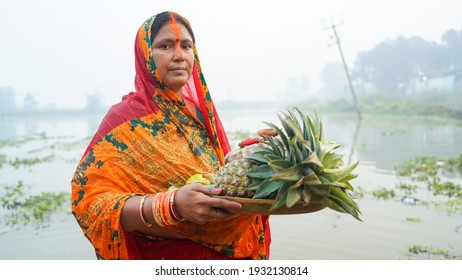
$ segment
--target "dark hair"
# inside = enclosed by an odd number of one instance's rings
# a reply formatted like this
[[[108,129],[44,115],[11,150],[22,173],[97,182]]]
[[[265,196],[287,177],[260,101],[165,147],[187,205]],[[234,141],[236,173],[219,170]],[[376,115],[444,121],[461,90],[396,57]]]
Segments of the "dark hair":
[[[193,40],[193,43],[195,43],[195,39],[194,34],[188,22],[182,17],[175,13],[171,13],[167,11],[161,13],[157,15],[151,28],[151,41],[154,41],[154,39],[161,27],[168,23],[171,23],[173,17],[180,23],[185,26],[185,27],[190,34]]]

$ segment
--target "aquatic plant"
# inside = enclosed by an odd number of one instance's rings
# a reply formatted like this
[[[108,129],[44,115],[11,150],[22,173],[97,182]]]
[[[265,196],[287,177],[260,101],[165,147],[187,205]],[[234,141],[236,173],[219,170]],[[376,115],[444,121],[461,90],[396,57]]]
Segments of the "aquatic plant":
[[[7,163],[7,158],[5,154],[0,154],[0,170],[3,166],[3,165]]]
[[[380,187],[372,191],[372,195],[377,199],[382,199],[386,200],[393,199],[396,195],[393,189],[389,189],[384,187]]]
[[[395,130],[384,132],[381,133],[382,136],[395,136],[402,135],[406,134],[406,130],[400,129],[395,129]]]
[[[416,222],[422,222],[423,220],[422,218],[418,217],[409,217],[405,219],[407,220],[405,221]]]
[[[462,172],[462,153],[458,156],[445,159],[433,156],[422,156],[409,159],[402,164],[395,167],[396,172],[400,176],[410,176],[418,181],[426,181],[421,178],[427,178],[439,175],[438,174],[438,170],[450,172],[457,171]]]
[[[14,160],[10,160],[8,163],[13,167],[17,169],[18,169],[22,166],[31,166],[37,164],[46,162],[50,162],[56,159],[56,154],[52,154],[44,157],[24,158],[20,158],[16,157]]]
[[[70,198],[71,196],[69,192],[61,192],[57,193],[53,192],[42,192],[38,195],[27,195],[29,187],[25,186],[22,181],[18,181],[16,185],[11,185],[5,184],[1,186],[0,199],[1,207],[7,211],[4,214],[0,215],[0,223],[17,228],[18,226],[23,225],[33,224],[38,228],[47,226],[47,222],[51,221],[53,216],[59,213],[70,214]]]
[[[440,177],[433,177],[431,181],[428,182],[428,189],[433,192],[434,195],[443,195],[451,198],[452,197],[461,197],[462,199],[462,189],[460,185],[456,184],[451,181],[442,181]]]
[[[417,184],[412,184],[400,182],[397,185],[397,189],[404,190],[407,195],[415,194],[420,186],[433,194],[435,201],[420,201],[420,205],[433,205],[436,209],[449,215],[458,213],[462,211],[462,186],[453,181],[443,177],[444,172],[458,172],[460,177],[462,162],[462,154],[458,156],[446,159],[435,157],[430,157],[422,156],[409,159],[402,164],[396,167],[397,174],[404,177],[408,177],[417,182]]]
[[[434,248],[431,246],[414,245],[410,245],[408,249],[408,252],[414,255],[427,255],[428,258],[431,259],[435,257],[439,257],[442,259],[449,260],[458,259],[462,259],[462,255],[457,255],[453,252],[450,251],[446,249],[438,248]]]
[[[397,184],[397,188],[404,191],[406,195],[411,195],[417,192],[417,190],[419,186],[415,184],[411,184],[403,182],[398,182]]]
[[[410,176],[419,181],[424,181],[421,179],[429,176],[433,176],[437,175],[437,172],[440,167],[444,166],[444,162],[438,158],[434,157],[420,156],[422,157],[416,157],[408,160],[403,164],[395,167],[398,175],[403,176]]]
[[[0,142],[0,148],[7,147],[19,147],[29,142],[34,141],[43,141],[55,138],[57,137],[51,137],[49,136],[44,132],[36,134],[24,136],[22,137],[18,137],[10,139],[1,139]]]

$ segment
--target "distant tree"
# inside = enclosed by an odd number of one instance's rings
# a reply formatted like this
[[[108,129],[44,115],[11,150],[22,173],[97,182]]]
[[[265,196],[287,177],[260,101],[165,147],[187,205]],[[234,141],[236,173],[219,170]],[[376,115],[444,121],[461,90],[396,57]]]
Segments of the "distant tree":
[[[28,110],[34,110],[38,109],[38,103],[35,98],[32,94],[28,93],[24,98],[23,103],[23,109]]]
[[[16,110],[15,97],[15,91],[10,87],[0,87],[0,114],[13,112]]]
[[[462,30],[457,31],[452,29],[443,34],[442,39],[444,46],[445,61],[443,62],[447,65],[450,65],[450,68],[459,70],[462,69]]]
[[[389,40],[382,42],[371,50],[359,54],[354,64],[352,75],[354,80],[361,83],[368,83],[373,85],[378,89],[383,91],[399,93],[411,79],[421,76],[429,76],[440,75],[447,71],[462,68],[462,34],[462,30],[458,32],[453,30],[448,30],[442,37],[442,45],[435,42],[429,42],[419,37],[410,37],[412,38],[399,37],[394,40]]]
[[[353,69],[353,79],[361,79],[362,82],[368,82],[374,85],[381,90],[393,92],[397,92],[400,83],[408,81],[410,77],[414,76],[423,71],[425,61],[425,57],[429,52],[429,45],[425,40],[419,37],[413,37],[408,39],[400,36],[398,39],[391,41],[386,41],[379,44],[372,50],[360,54],[355,62]]]

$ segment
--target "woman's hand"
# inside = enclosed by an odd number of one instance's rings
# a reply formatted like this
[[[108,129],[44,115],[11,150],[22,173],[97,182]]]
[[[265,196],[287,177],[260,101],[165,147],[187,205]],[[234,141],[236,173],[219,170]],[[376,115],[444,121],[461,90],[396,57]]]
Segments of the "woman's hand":
[[[204,224],[211,220],[223,220],[228,219],[236,215],[227,211],[227,209],[240,209],[242,206],[238,203],[215,197],[210,197],[217,195],[221,192],[221,188],[211,188],[195,183],[186,185],[180,188],[176,194],[174,204],[177,211],[182,218],[197,224]]]

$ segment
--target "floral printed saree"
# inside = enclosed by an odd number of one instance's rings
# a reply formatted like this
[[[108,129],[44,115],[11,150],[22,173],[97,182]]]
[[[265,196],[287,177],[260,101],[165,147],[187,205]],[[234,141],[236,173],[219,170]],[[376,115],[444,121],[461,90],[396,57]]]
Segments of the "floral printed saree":
[[[226,221],[210,221],[203,225],[199,225],[186,221],[167,228],[186,237],[186,239],[169,239],[143,235],[136,232],[124,232],[120,222],[121,211],[126,200],[132,196],[150,194],[166,191],[171,185],[185,182],[191,174],[216,171],[224,162],[224,155],[231,150],[227,138],[204,79],[195,47],[194,46],[195,62],[191,78],[183,88],[183,97],[196,105],[195,116],[187,108],[185,102],[164,85],[158,76],[151,52],[151,29],[157,16],[153,16],[140,27],[135,42],[135,64],[136,68],[135,85],[136,90],[123,97],[122,101],[111,107],[94,136],[79,163],[72,180],[72,212],[86,237],[94,247],[98,259],[223,259],[230,258],[267,259],[269,255],[270,234],[267,217],[258,215],[238,215]]]

